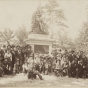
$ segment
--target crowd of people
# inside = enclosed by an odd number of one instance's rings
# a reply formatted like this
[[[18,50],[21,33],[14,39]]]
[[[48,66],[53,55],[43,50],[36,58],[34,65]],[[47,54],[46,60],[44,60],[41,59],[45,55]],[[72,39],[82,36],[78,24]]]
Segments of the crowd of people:
[[[61,49],[58,53],[56,50],[51,53],[51,55],[47,54],[45,54],[33,53],[32,49],[30,45],[26,45],[21,47],[22,46],[17,46],[11,45],[5,46],[5,45],[1,48],[0,53],[0,76],[3,76],[5,74],[10,74],[23,72],[25,76],[26,73],[29,79],[30,78],[36,78],[36,75],[38,75],[41,80],[43,79],[41,75],[42,74],[46,75],[50,75],[52,74],[58,76],[56,77],[60,76],[62,77],[64,76],[80,78],[88,78],[88,59],[86,55],[85,55],[83,51],[77,52],[76,52],[72,50],[68,52],[68,51],[63,52],[65,53],[60,53],[62,52]]]
[[[56,71],[56,75],[58,76],[57,72],[59,72],[59,75],[62,76],[66,76],[67,74],[68,77],[83,78],[88,78],[88,59],[84,52],[83,51],[77,52],[76,52],[72,50],[73,51],[67,52],[63,54],[58,58],[57,56],[56,59],[56,69],[55,67]]]
[[[26,58],[29,57],[30,53],[31,55],[31,46],[30,45],[26,45],[22,47],[17,45],[18,46],[12,45],[7,45],[9,46],[4,45],[1,47],[0,54],[0,70],[1,76],[4,74],[13,74],[15,70],[15,73],[19,73],[22,72],[22,67],[23,63],[25,63]]]
[[[38,73],[42,73],[46,75],[50,75],[54,73],[57,77],[60,76],[62,77],[65,76],[79,78],[88,78],[88,60],[86,56],[83,52],[84,51],[77,52],[73,51],[73,50],[69,52],[66,51],[65,53],[61,53],[61,49],[59,53],[58,53],[54,56],[53,52],[52,55],[43,55],[45,54],[39,55],[39,54],[35,56],[34,62],[33,66],[34,64],[35,71],[40,72]]]

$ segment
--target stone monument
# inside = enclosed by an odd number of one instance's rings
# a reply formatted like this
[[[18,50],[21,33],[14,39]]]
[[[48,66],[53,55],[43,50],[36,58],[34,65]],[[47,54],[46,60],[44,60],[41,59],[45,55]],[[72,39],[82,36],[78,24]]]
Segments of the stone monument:
[[[51,54],[52,50],[52,45],[54,41],[55,40],[51,39],[48,31],[48,25],[47,27],[46,23],[44,23],[42,19],[41,10],[38,9],[36,13],[33,15],[33,17],[32,22],[33,20],[32,24],[33,23],[32,27],[32,31],[30,32],[27,41],[26,39],[26,43],[31,45],[34,52],[35,53],[45,53],[43,54],[47,53]]]

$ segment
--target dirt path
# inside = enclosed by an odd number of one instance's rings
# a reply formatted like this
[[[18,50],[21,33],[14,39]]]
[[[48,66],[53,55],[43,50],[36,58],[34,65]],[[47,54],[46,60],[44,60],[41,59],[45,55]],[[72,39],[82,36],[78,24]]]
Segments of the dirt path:
[[[26,74],[25,76],[22,74],[18,74],[15,76],[5,77],[0,79],[0,86],[2,87],[6,87],[6,86],[10,87],[14,86],[12,87],[36,87],[34,86],[39,87],[48,87],[46,86],[51,87],[49,86],[57,87],[61,87],[59,86],[64,87],[87,87],[88,85],[88,79],[78,79],[74,78],[62,77],[57,77],[53,75],[42,75],[44,79],[45,80],[40,80],[37,76],[37,79],[33,80],[27,79],[27,78]]]

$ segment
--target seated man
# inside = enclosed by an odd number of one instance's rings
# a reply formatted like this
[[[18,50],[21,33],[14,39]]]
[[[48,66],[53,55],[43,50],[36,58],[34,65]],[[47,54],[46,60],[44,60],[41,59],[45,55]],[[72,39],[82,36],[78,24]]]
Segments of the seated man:
[[[42,76],[41,76],[37,70],[36,71],[35,66],[36,66],[33,60],[31,60],[28,66],[28,78],[32,78],[30,79],[36,78],[36,75],[38,75],[41,80],[43,80]]]

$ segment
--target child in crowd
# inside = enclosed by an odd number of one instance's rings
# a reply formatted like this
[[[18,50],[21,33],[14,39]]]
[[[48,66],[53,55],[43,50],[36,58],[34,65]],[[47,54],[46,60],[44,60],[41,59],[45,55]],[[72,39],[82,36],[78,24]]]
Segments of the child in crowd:
[[[25,62],[22,67],[23,69],[24,76],[26,73],[27,75],[28,68],[28,64]]]
[[[45,74],[48,75],[48,63],[46,61],[45,68]]]

